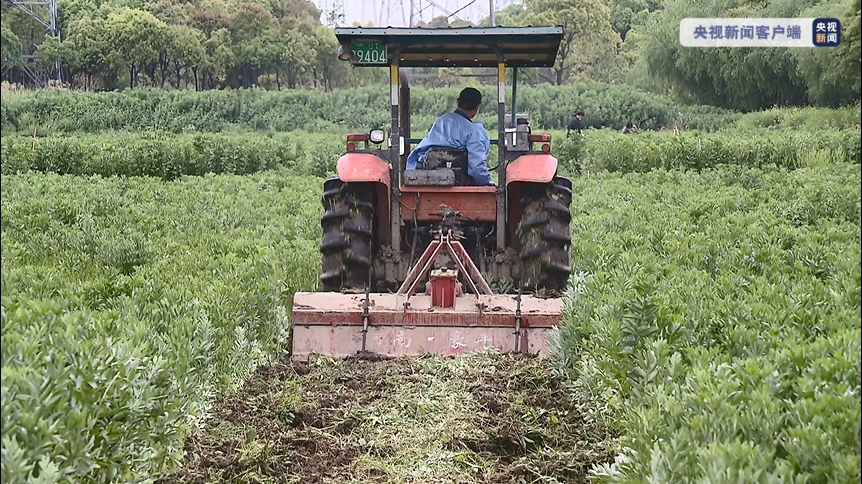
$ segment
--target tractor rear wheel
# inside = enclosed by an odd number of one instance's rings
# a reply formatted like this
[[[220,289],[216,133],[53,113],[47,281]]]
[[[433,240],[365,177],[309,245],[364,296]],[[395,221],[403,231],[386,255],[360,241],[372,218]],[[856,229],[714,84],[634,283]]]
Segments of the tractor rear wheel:
[[[520,284],[524,292],[544,292],[550,295],[558,295],[566,287],[571,271],[571,216],[572,186],[570,180],[556,176],[551,183],[544,184],[524,183],[521,198],[522,217],[519,225],[521,273]]]
[[[322,201],[325,212],[321,220],[323,239],[319,249],[322,254],[322,271],[320,277],[324,292],[356,291],[363,291],[370,281],[374,252],[374,211],[376,204],[376,191],[374,185],[369,183],[345,183],[337,178],[330,178],[324,184],[324,192]]]

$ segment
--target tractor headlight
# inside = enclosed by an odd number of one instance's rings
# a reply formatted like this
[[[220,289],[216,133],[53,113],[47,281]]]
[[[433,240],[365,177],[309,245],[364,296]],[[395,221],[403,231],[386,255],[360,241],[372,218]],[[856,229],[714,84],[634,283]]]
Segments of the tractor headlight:
[[[369,137],[371,142],[378,144],[382,143],[385,139],[385,135],[384,130],[380,129],[376,129],[371,131]]]

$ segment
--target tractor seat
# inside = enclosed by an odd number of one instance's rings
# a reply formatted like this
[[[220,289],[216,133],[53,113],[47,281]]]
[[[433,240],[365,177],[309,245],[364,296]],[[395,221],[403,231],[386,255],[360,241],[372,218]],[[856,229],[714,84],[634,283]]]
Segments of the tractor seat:
[[[466,170],[467,166],[468,154],[467,150],[446,148],[444,147],[431,147],[426,154],[424,165],[424,169],[433,169],[445,167],[450,168],[461,168]]]
[[[464,150],[454,149],[443,147],[432,147],[427,151],[423,167],[412,170],[404,170],[404,185],[413,186],[473,186],[473,180],[467,173],[468,152]]]

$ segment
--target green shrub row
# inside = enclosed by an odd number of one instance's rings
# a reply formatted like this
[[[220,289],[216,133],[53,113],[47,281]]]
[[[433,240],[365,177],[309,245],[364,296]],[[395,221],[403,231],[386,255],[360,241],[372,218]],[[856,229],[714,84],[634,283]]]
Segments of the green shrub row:
[[[294,291],[314,289],[318,273],[319,206],[308,201],[318,200],[322,180],[273,171],[250,176],[223,175],[187,178],[168,183],[152,178],[90,178],[37,174],[2,176],[2,483],[143,482],[182,459],[182,438],[207,415],[208,406],[217,394],[232,389],[256,367],[287,346],[289,309]]]
[[[860,164],[842,163],[795,170],[726,167],[698,172],[660,171],[644,174],[594,174],[576,178],[573,190],[573,275],[566,299],[564,320],[554,344],[577,389],[596,399],[588,418],[599,418],[622,429],[620,456],[614,464],[593,470],[599,482],[728,483],[746,482],[845,483],[860,481],[860,362],[860,292],[860,182]]]
[[[389,98],[387,85],[328,91],[310,90],[289,91],[241,90],[195,92],[191,91],[135,90],[119,92],[85,93],[51,90],[4,95],[0,107],[0,124],[3,128],[30,132],[100,132],[106,130],[147,130],[220,132],[233,130],[326,132],[335,129],[356,129],[364,131],[389,124]],[[716,130],[737,120],[740,114],[706,106],[679,106],[666,97],[645,92],[628,86],[597,83],[585,83],[571,86],[519,86],[516,110],[529,114],[536,123],[546,129],[564,129],[577,109],[586,111],[585,126],[621,129],[629,119],[643,128],[671,127],[676,121],[682,129]],[[438,116],[454,109],[459,88],[430,88],[412,87],[411,92],[411,118],[414,131],[427,130]],[[492,129],[496,129],[496,87],[481,86],[484,102],[477,119]]]
[[[322,177],[334,173],[337,161],[346,149],[343,135],[312,134],[301,132],[282,134],[175,134],[163,133],[124,133],[35,138],[20,136],[7,136],[0,138],[0,162],[4,174],[32,171],[80,175],[156,176],[166,179],[210,173],[247,174],[280,166],[288,167],[296,174]],[[733,164],[751,167],[776,166],[790,168],[851,160],[860,163],[860,135],[856,130],[801,132],[786,130],[745,135],[722,133],[685,133],[678,137],[668,133],[645,133],[637,135],[624,135],[608,130],[591,130],[584,136],[565,137],[565,132],[552,131],[552,151],[561,162],[561,171],[569,174],[587,171],[644,172],[659,168],[670,169],[700,169],[723,164]],[[496,148],[489,155],[492,165],[496,159]]]
[[[807,108],[777,108],[756,112],[747,113],[737,120],[734,126],[741,129],[773,129],[788,128],[812,130],[825,129],[840,129],[854,127],[858,132],[862,123],[862,107],[858,105],[837,109]]]
[[[88,93],[51,90],[6,93],[0,101],[0,125],[4,131],[15,130],[31,133],[85,132],[94,133],[113,130],[189,132],[217,132],[243,130],[285,132],[289,131],[324,132],[347,129],[365,131],[389,124],[389,98],[386,85],[321,92],[313,90],[266,91],[262,89],[196,92],[142,89],[119,92]],[[520,86],[516,110],[530,115],[537,127],[544,129],[564,129],[577,109],[585,110],[584,127],[621,129],[630,120],[643,129],[672,128],[675,124],[682,130],[714,131],[726,128],[744,129],[785,128],[826,129],[859,128],[861,123],[859,106],[839,109],[805,108],[783,108],[743,114],[708,106],[678,105],[665,96],[645,92],[629,86],[591,82],[565,86]],[[427,131],[438,116],[453,109],[459,88],[415,88],[411,89],[411,119],[414,132]],[[496,130],[495,87],[481,86],[484,103],[477,120]]]
[[[200,175],[211,173],[249,174],[281,166],[293,168],[299,174],[324,175],[329,168],[333,169],[338,158],[344,151],[343,137],[294,133],[272,136],[256,134],[246,136],[234,134],[175,134],[163,133],[122,133],[38,138],[7,136],[0,138],[2,173],[7,174],[31,171],[78,175],[127,176],[153,176],[171,180],[184,175]]]
[[[846,161],[862,162],[862,143],[859,131],[855,129],[808,131],[783,130],[777,131],[704,133],[684,132],[679,136],[664,132],[660,133],[650,132],[632,135],[624,135],[606,130],[586,132],[584,136],[565,137],[565,133],[554,133],[552,147],[567,173],[608,171],[615,172],[646,172],[656,169],[690,169],[697,170],[720,165],[739,165],[749,167],[777,166],[790,169],[818,164]]]

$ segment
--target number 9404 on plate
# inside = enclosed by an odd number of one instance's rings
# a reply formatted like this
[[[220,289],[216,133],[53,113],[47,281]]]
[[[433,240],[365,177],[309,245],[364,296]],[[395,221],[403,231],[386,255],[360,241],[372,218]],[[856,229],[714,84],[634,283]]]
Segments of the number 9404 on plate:
[[[354,55],[352,60],[354,64],[386,64],[388,61],[387,45],[385,43],[373,42],[356,42],[352,44],[352,48]]]

